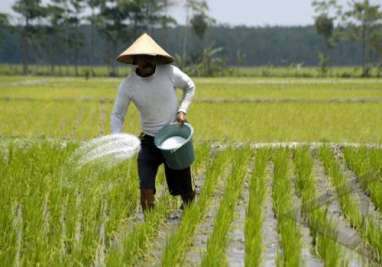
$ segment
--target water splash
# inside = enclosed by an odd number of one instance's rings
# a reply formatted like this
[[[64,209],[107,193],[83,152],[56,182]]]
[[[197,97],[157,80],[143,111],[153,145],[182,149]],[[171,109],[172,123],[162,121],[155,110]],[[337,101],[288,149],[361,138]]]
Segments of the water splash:
[[[98,137],[87,142],[80,146],[73,154],[70,159],[70,160],[77,168],[81,168],[86,165],[93,164],[100,165],[105,168],[110,168],[125,160],[129,159],[135,155],[140,149],[140,140],[135,136],[131,134],[123,134],[121,133]]]

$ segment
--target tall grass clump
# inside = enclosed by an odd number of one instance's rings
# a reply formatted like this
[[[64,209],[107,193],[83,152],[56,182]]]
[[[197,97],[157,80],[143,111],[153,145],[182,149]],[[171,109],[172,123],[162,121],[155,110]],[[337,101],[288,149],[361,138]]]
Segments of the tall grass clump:
[[[233,154],[232,163],[232,172],[227,181],[223,197],[220,203],[214,222],[214,228],[207,241],[207,249],[202,259],[201,266],[218,266],[227,265],[225,252],[228,241],[228,237],[227,233],[229,230],[234,217],[234,211],[236,203],[240,195],[245,175],[248,171],[248,159],[250,158],[251,152],[247,146],[246,148],[237,149],[231,153]]]
[[[295,151],[294,156],[295,171],[296,177],[295,186],[297,195],[301,198],[302,204],[301,212],[304,220],[308,225],[311,233],[316,254],[318,254],[323,261],[325,266],[331,267],[342,266],[344,263],[341,257],[341,247],[336,241],[336,228],[334,222],[331,221],[327,214],[327,209],[324,207],[319,207],[317,201],[316,203],[317,194],[315,186],[315,178],[312,173],[313,167],[313,160],[308,146],[303,148],[299,148]]]
[[[292,198],[290,179],[288,177],[288,158],[289,154],[288,150],[282,149],[278,149],[272,154],[274,165],[274,175],[272,192],[273,206],[274,213],[277,218],[277,226],[280,237],[281,250],[277,257],[277,266],[301,266],[301,251],[302,247],[301,236],[296,222],[295,215],[288,216],[288,214],[294,206]]]
[[[264,222],[263,207],[265,198],[266,188],[265,171],[269,152],[266,150],[261,149],[256,151],[255,160],[255,169],[250,178],[249,197],[248,207],[246,212],[245,231],[245,266],[259,266],[261,262],[261,257],[263,249],[263,235],[261,230]]]
[[[220,152],[215,156],[211,155],[211,157],[206,164],[205,179],[201,192],[196,202],[185,209],[183,217],[179,227],[175,233],[171,235],[166,244],[166,245],[162,260],[162,266],[182,266],[185,254],[191,244],[193,235],[198,224],[200,223],[213,196],[213,192],[219,179],[222,179],[223,173],[226,168],[225,167],[230,158],[230,150]]]

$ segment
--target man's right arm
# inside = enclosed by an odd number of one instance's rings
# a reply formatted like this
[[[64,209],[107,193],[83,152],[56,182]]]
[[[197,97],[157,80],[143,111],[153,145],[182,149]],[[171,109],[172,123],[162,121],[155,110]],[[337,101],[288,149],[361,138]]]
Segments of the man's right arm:
[[[126,113],[127,113],[128,107],[130,101],[130,97],[128,96],[126,83],[128,79],[124,79],[121,83],[119,87],[118,94],[115,100],[112,113],[111,114],[111,130],[112,134],[121,133],[122,131]]]

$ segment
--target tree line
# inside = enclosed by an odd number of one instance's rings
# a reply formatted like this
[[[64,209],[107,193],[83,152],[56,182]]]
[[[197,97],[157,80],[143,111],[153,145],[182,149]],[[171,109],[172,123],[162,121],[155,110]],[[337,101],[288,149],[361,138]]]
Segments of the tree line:
[[[56,64],[55,55],[59,54],[64,62],[73,64],[77,68],[80,59],[79,55],[81,48],[88,44],[89,53],[87,57],[89,66],[94,64],[92,55],[100,52],[95,50],[96,37],[101,37],[104,41],[106,55],[111,67],[111,75],[115,74],[116,70],[114,58],[119,51],[121,45],[132,41],[143,31],[151,32],[155,29],[166,29],[177,24],[175,19],[168,14],[168,9],[177,2],[166,0],[52,0],[43,3],[42,0],[16,0],[12,8],[17,15],[18,22],[13,25],[9,25],[9,15],[0,13],[0,23],[2,30],[2,35],[9,33],[16,33],[19,44],[20,55],[24,73],[28,74],[28,66],[31,61],[36,48],[42,50],[46,55],[46,63],[51,64],[52,72]],[[191,16],[187,23],[191,25],[194,32],[200,36],[204,34],[209,19],[207,15],[208,5],[204,0],[186,0],[185,8]],[[89,25],[89,40],[85,45],[84,25]]]
[[[372,57],[382,57],[382,11],[379,4],[371,4],[369,0],[355,1],[350,2],[347,7],[343,7],[335,0],[313,0],[312,4],[315,10],[315,27],[317,32],[323,37],[325,44],[324,49],[319,53],[319,57],[322,73],[326,73],[328,63],[330,59],[329,55],[329,51],[334,48],[339,41],[344,40],[350,40],[358,43],[361,47],[361,54],[363,71],[362,76],[368,77],[373,62]]]
[[[262,27],[232,26],[220,24],[209,16],[207,2],[203,0],[186,0],[184,7],[187,15],[185,25],[179,25],[169,12],[170,7],[179,3],[169,0],[51,0],[47,2],[39,0],[16,0],[12,8],[17,15],[17,21],[9,15],[0,13],[0,63],[22,63],[24,75],[29,72],[28,67],[31,63],[49,65],[53,74],[58,65],[73,65],[77,74],[79,65],[107,65],[111,76],[117,75],[118,67],[115,57],[142,32],[149,32],[162,45],[176,57],[177,64],[191,68],[195,74],[208,75],[221,71],[226,65],[250,66],[257,65],[269,65],[286,66],[294,64],[303,65],[319,65],[324,76],[330,65],[363,65],[363,76],[367,76],[371,66],[382,63],[382,11],[380,5],[371,5],[368,0],[354,1],[346,6],[340,6],[335,0],[311,1],[315,11],[315,24],[311,26],[280,27]]]

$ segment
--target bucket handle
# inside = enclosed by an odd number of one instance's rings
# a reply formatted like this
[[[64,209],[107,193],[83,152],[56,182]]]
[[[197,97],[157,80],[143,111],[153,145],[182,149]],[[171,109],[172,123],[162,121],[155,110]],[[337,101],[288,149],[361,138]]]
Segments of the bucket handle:
[[[179,122],[175,121],[170,123],[168,124],[170,125],[181,125]]]

